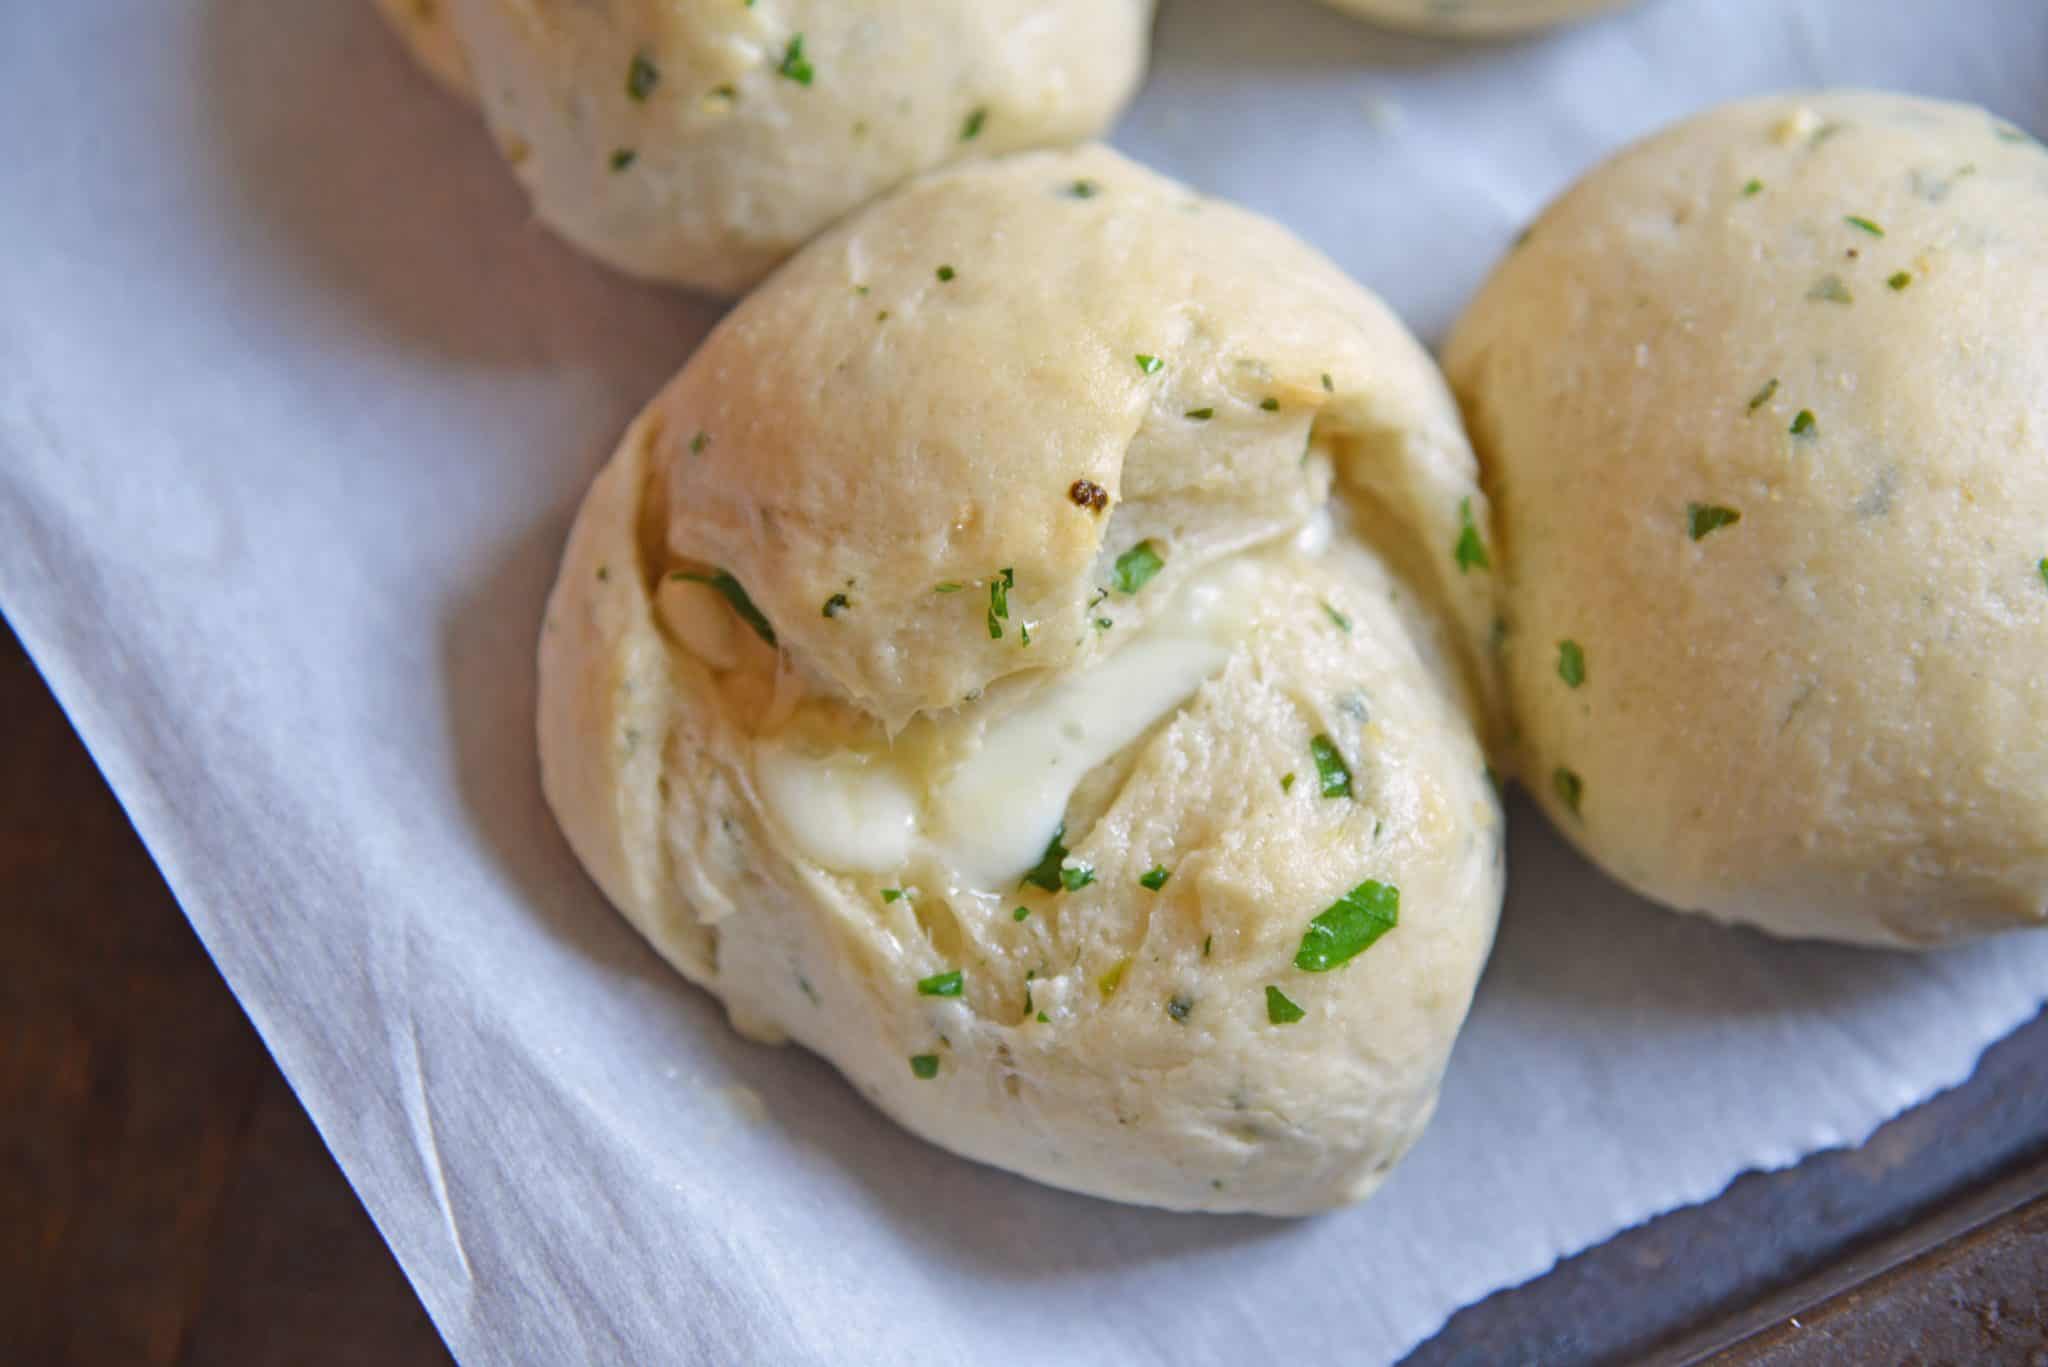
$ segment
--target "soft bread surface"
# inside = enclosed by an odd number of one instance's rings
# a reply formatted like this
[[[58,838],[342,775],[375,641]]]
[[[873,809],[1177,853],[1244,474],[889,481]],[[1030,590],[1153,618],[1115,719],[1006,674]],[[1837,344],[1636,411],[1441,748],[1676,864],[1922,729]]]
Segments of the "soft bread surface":
[[[1562,197],[1497,271],[1458,326],[1446,356],[1497,504],[1507,608],[1506,660],[1527,783],[1563,831],[1615,875],[1665,904],[1796,936],[1923,946],[2042,921],[2048,914],[2048,302],[2048,153],[1984,110],[1883,94],[1830,93],[1755,100],[1706,113],[1624,152]]]
[[[958,1152],[1082,1192],[1179,1208],[1305,1213],[1368,1194],[1422,1130],[1492,937],[1503,887],[1501,820],[1476,731],[1492,716],[1489,514],[1448,393],[1427,356],[1376,301],[1280,229],[1093,149],[966,166],[921,180],[816,242],[734,312],[634,426],[580,512],[542,632],[540,734],[546,792],[573,845],[611,899],[683,973],[719,994],[741,1030],[814,1048],[903,1124]],[[1313,921],[1358,889],[1368,903],[1398,894],[1398,923],[1339,968],[1296,967]]]
[[[597,258],[633,274],[723,294],[743,291],[821,229],[912,175],[959,159],[1080,141],[1104,130],[1134,91],[1144,67],[1153,0],[766,0],[720,4],[633,0],[378,0],[427,66],[455,87],[473,89],[499,146],[545,223]]]
[[[1632,0],[1323,0],[1327,4],[1380,23],[1432,33],[1479,36],[1518,33],[1583,18],[1621,7]]]

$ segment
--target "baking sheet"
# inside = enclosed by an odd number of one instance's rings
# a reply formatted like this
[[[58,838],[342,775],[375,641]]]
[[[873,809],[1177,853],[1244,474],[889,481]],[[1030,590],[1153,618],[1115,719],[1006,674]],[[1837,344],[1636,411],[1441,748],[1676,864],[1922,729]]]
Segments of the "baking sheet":
[[[1662,1210],[1711,1196],[1738,1173],[1862,1138],[1882,1119],[1965,1077],[1980,1051],[2048,997],[2048,937],[2032,935],[1927,958],[1782,944],[1654,912],[1591,871],[1516,802],[1504,930],[1431,1132],[1374,1202],[1316,1221],[1171,1216],[1064,1195],[949,1157],[894,1128],[814,1058],[743,1043],[606,909],[555,833],[538,794],[530,724],[539,608],[575,501],[614,437],[711,324],[711,308],[604,274],[536,228],[470,117],[410,70],[364,4],[343,0],[86,0],[0,12],[0,604],[45,672],[198,930],[464,1362],[1391,1360],[1455,1309]],[[1144,160],[1290,222],[1435,338],[1524,219],[1600,152],[1705,102],[1778,87],[1859,82],[1977,100],[2037,133],[2048,126],[2048,8],[2033,0],[1658,0],[1615,20],[1526,44],[1459,47],[1391,37],[1291,0],[1166,0],[1153,79],[1116,140]]]

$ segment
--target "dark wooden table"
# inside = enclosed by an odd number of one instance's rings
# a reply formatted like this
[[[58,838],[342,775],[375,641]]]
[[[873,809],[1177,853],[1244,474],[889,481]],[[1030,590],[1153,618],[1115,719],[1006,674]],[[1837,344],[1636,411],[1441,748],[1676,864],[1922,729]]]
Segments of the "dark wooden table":
[[[450,1360],[397,1266],[190,929],[124,816],[11,633],[0,631],[0,1167],[0,1364],[425,1364]],[[1859,1152],[1821,1156],[1788,1173],[1745,1177],[1713,1204],[1669,1215],[1567,1262],[1547,1277],[1466,1310],[1410,1361],[1417,1364],[1698,1359],[1717,1350],[1743,1363],[2048,1363],[2048,1041],[2048,1021],[2038,1021],[1992,1051],[1973,1083],[1892,1123]]]

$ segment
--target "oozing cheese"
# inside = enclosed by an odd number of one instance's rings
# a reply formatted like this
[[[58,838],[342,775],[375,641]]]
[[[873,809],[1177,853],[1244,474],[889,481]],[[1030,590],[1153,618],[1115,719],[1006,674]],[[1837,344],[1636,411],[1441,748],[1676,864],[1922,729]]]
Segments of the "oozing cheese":
[[[756,746],[754,771],[761,799],[804,854],[823,867],[846,872],[889,873],[899,868],[908,860],[917,828],[917,797],[914,789],[887,757],[850,750],[824,756],[809,755],[780,740],[767,740]]]

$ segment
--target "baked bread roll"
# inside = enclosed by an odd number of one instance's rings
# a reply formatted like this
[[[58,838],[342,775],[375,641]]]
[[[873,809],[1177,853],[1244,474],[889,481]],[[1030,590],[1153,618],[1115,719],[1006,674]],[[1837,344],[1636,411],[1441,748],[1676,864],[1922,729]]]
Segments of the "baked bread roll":
[[[1659,902],[1787,935],[1920,947],[2042,921],[2048,914],[2048,280],[2048,154],[1985,110],[1879,93],[1829,93],[1754,100],[1705,113],[1624,152],[1562,196],[1497,270],[1457,328],[1446,356],[1499,510],[1508,633],[1504,650],[1528,783],[1562,830],[1611,873]]]
[[[1367,1195],[1423,1129],[1492,937],[1502,893],[1502,823],[1472,719],[1489,705],[1488,510],[1450,397],[1430,359],[1379,303],[1278,227],[1091,148],[959,167],[917,182],[811,245],[728,317],[631,430],[579,513],[542,632],[539,734],[546,793],[574,848],[613,902],[683,974],[720,995],[741,1032],[815,1049],[904,1125],[953,1150],[1079,1192],[1182,1209],[1306,1212]]]
[[[403,39],[415,60],[446,88],[457,95],[473,100],[475,96],[465,55],[450,20],[448,6],[453,0],[373,0],[379,11]]]
[[[742,292],[828,224],[913,175],[961,159],[1082,141],[1106,129],[1134,91],[1144,67],[1153,0],[778,0],[774,3],[674,4],[656,0],[379,0],[427,66],[456,88],[473,88],[501,151],[527,190],[540,220],[593,256],[628,273],[717,293]]]
[[[1329,5],[1387,25],[1445,36],[1498,36],[1521,33],[1589,17],[1620,7],[1631,0],[1324,0]]]

